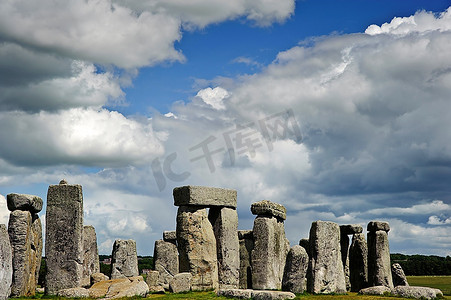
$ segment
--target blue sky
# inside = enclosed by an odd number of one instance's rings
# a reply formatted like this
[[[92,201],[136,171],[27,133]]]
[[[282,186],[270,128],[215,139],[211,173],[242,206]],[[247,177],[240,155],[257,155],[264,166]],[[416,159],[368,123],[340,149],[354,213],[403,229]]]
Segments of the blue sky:
[[[46,200],[47,187],[65,178],[68,182],[82,184],[84,193],[85,224],[96,226],[100,253],[108,254],[115,239],[135,238],[141,255],[152,255],[154,240],[162,238],[162,231],[174,229],[177,208],[173,206],[172,191],[174,187],[189,184],[233,188],[238,191],[239,229],[251,229],[254,217],[249,209],[252,202],[268,199],[287,206],[286,233],[292,245],[308,235],[311,222],[318,220],[365,224],[374,219],[389,221],[392,228],[389,237],[392,252],[451,255],[451,187],[451,144],[449,111],[451,107],[451,10],[449,1],[229,1],[128,0],[70,1],[57,5],[49,1],[0,1],[0,139],[0,223],[8,223],[5,195],[12,193],[36,194]],[[268,135],[263,131],[267,124],[280,126],[277,133],[269,127]],[[212,151],[210,161],[202,150],[202,144]],[[45,224],[45,210],[40,215]]]

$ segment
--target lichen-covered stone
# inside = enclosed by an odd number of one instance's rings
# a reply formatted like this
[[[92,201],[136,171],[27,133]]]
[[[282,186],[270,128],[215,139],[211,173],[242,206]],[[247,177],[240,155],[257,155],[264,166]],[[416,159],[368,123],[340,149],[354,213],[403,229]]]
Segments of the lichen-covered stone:
[[[164,231],[163,234],[163,240],[166,242],[170,242],[174,244],[176,244],[177,238],[175,229],[174,231]]]
[[[368,252],[367,243],[365,237],[363,233],[355,233],[352,238],[352,242],[349,251],[349,266],[350,274],[351,292],[357,292],[364,288],[368,287],[368,265],[367,261],[368,257]]]
[[[76,287],[80,287],[83,274],[83,198],[81,185],[58,184],[49,186],[47,197],[46,220],[46,237],[45,242],[47,274],[46,275],[46,294],[55,295],[58,290]]]
[[[95,284],[89,289],[89,294],[91,298],[99,298],[112,299],[128,297],[132,297],[136,296],[145,297],[149,291],[149,287],[144,281],[142,276],[133,276],[135,277],[119,278],[106,281],[102,281]]]
[[[123,240],[119,239],[114,241],[112,253],[111,274],[110,278],[114,279],[126,277],[134,277],[139,275],[138,266],[137,254],[136,247],[136,242],[130,239],[128,240]]]
[[[254,221],[253,233],[254,241],[254,247],[251,254],[252,264],[252,287],[255,289],[282,289],[282,280],[287,256],[289,249],[289,242],[285,235],[284,224],[281,218],[261,216],[257,216]]]
[[[99,273],[95,273],[91,274],[90,284],[91,286],[96,283],[101,281],[105,281],[109,280],[109,277],[106,275],[102,273],[98,272]]]
[[[358,292],[359,294],[368,295],[387,295],[391,294],[392,290],[392,289],[386,286],[372,286],[374,287],[369,287],[362,289]]]
[[[425,299],[429,300],[430,299],[443,298],[443,293],[438,289],[428,287],[412,286],[398,286],[396,287],[395,287],[392,293],[397,296],[399,297],[408,298],[421,299]]]
[[[184,186],[180,187],[177,187],[173,189],[174,205],[177,206],[186,206],[190,205],[199,206],[215,206],[236,208],[237,204],[237,194],[236,190],[229,189],[208,187],[198,186]]]
[[[263,200],[258,202],[252,203],[251,208],[252,215],[253,214],[259,216],[273,216],[281,219],[284,220],[286,219],[286,209],[283,205],[269,201],[270,200]]]
[[[367,231],[372,232],[378,231],[382,231],[389,232],[390,228],[389,224],[388,222],[380,221],[370,221],[367,226]]]
[[[340,225],[340,229],[343,235],[344,234],[351,235],[364,232],[363,231],[363,227],[359,224],[351,224],[347,225]]]
[[[169,288],[171,292],[176,293],[187,292],[191,290],[191,288],[192,274],[188,272],[182,272],[184,273],[179,273],[174,276],[170,281],[169,284]]]
[[[309,258],[304,248],[298,245],[294,245],[290,250],[287,257],[285,269],[282,284],[282,290],[287,291],[294,293],[303,293],[306,289],[305,285],[306,273],[307,271]]]
[[[217,258],[216,241],[212,226],[208,218],[207,210],[204,208],[185,206],[179,206],[177,214],[177,245],[179,252],[179,272],[189,272],[193,275],[192,282],[192,290],[205,290],[218,288],[218,271]]]
[[[259,290],[245,289],[221,289],[217,291],[217,295],[228,298],[243,299],[267,300],[278,300],[289,299],[293,299],[297,296],[292,292],[280,291]]]
[[[159,274],[158,284],[162,286],[166,289],[169,289],[169,283],[170,279],[179,272],[179,259],[178,250],[175,244],[173,243],[161,240],[156,240],[154,248],[154,257],[155,269]]]
[[[394,263],[391,268],[392,272],[393,285],[396,287],[397,286],[409,286],[407,279],[403,270],[400,264],[398,263]]]
[[[12,279],[13,274],[12,257],[12,250],[8,233],[7,229],[5,224],[0,224],[0,300],[5,300],[9,298]]]
[[[91,275],[100,272],[100,267],[98,251],[96,235],[95,228],[92,226],[84,226],[83,233],[83,271],[82,286],[91,286]]]
[[[13,193],[7,195],[7,206],[10,211],[21,210],[25,211],[29,211],[32,213],[37,213],[41,211],[43,206],[43,200],[39,197],[34,195],[20,194]]]
[[[76,288],[71,288],[60,290],[57,292],[57,296],[59,297],[68,298],[88,298],[89,296],[89,290],[85,288],[81,287],[74,287]]]
[[[368,278],[369,286],[378,286],[383,285],[393,289],[393,284],[391,271],[390,258],[390,254],[388,236],[386,231],[379,230],[374,232],[368,232]]]
[[[245,289],[252,288],[252,280],[251,253],[254,246],[252,230],[239,230],[238,232],[240,251],[240,258],[239,289]]]
[[[238,218],[237,211],[234,209],[226,207],[211,207],[209,211],[209,219],[213,227],[216,240],[217,255],[218,263],[218,272],[219,288],[238,288],[239,284],[239,271],[240,265],[239,242],[237,229],[238,227]]]
[[[329,294],[333,293],[337,294],[346,293],[346,285],[341,256],[340,245],[340,229],[338,224],[331,222],[317,221],[312,223],[309,240],[310,250],[310,255],[308,277],[308,292],[318,294]]]

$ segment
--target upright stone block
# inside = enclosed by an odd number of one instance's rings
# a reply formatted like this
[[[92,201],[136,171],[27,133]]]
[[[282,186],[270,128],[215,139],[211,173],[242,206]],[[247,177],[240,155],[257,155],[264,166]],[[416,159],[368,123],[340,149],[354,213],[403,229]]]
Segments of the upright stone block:
[[[180,187],[177,187],[173,189],[174,205],[177,206],[216,206],[225,207],[236,208],[237,204],[237,194],[236,190],[229,189],[208,187],[196,186],[184,186]]]
[[[136,242],[130,239],[128,240],[123,240],[119,239],[114,241],[112,253],[111,274],[110,278],[113,279],[129,277],[134,277],[139,275],[138,266],[137,254],[136,247]]]
[[[300,238],[299,245],[304,248],[309,256],[310,256],[309,253],[310,248],[309,243],[309,239],[307,238],[302,238],[301,240]]]
[[[286,259],[289,249],[289,242],[285,236],[284,223],[280,218],[263,216],[257,216],[254,222],[253,232],[254,242],[254,247],[251,254],[252,260],[252,289],[282,289],[282,282]]]
[[[0,300],[5,300],[9,297],[11,289],[12,278],[13,274],[12,257],[12,250],[8,233],[7,229],[5,224],[0,224]]]
[[[252,289],[252,276],[251,257],[251,253],[254,246],[252,230],[239,230],[238,233],[239,242],[240,250],[240,256],[239,289]]]
[[[154,256],[155,270],[159,272],[158,284],[162,286],[167,290],[169,289],[169,283],[172,278],[179,272],[179,258],[177,246],[173,243],[161,240],[156,240],[154,248]]]
[[[392,270],[392,275],[394,287],[401,286],[409,286],[409,284],[406,277],[404,272],[400,264],[398,263],[394,263],[391,268]]]
[[[217,258],[216,241],[212,226],[208,219],[207,209],[203,208],[186,206],[179,206],[177,214],[177,245],[179,252],[179,272],[190,272],[192,275],[192,290],[199,290],[214,289],[218,288],[218,271]],[[174,199],[176,194],[174,189]]]
[[[35,295],[42,254],[42,229],[39,217],[29,211],[15,210],[10,215],[8,230],[12,250],[13,272],[13,278],[11,288],[11,296],[31,296]]]
[[[91,282],[91,275],[96,273],[100,273],[100,267],[98,251],[96,235],[95,228],[92,226],[84,226],[83,233],[83,247],[84,251],[83,256],[83,273],[82,286],[90,286]]]
[[[282,290],[287,291],[294,293],[302,293],[306,290],[305,284],[306,274],[308,266],[309,258],[304,248],[298,245],[294,245],[290,250],[288,254],[282,284]]]
[[[393,284],[391,271],[390,256],[389,244],[387,231],[388,223],[386,222],[373,222],[375,221],[369,223],[368,228],[372,230],[377,229],[382,229],[384,230],[369,231],[367,235],[368,237],[368,278],[370,286],[380,286],[382,285],[393,289]],[[374,223],[387,223],[384,226],[374,225]]]
[[[363,233],[355,233],[352,238],[352,242],[349,251],[349,260],[350,274],[351,292],[357,292],[368,287],[368,252],[367,243],[365,237]]]
[[[341,257],[343,266],[343,270],[345,275],[346,289],[350,291],[350,280],[349,275],[350,277],[349,264],[349,239],[348,235],[350,231],[348,225],[341,225],[340,228],[340,232],[341,236],[340,237]]]
[[[175,246],[177,241],[176,231],[175,230],[173,231],[164,231],[163,234],[163,239],[165,242],[169,242],[174,244]]]
[[[209,211],[209,219],[213,227],[216,240],[217,255],[218,263],[218,272],[219,288],[238,288],[239,284],[239,271],[240,265],[239,242],[237,229],[238,227],[238,218],[237,211],[234,209],[226,207],[211,207]]]
[[[318,294],[326,294],[335,293],[337,294],[346,293],[346,285],[341,256],[340,237],[340,229],[338,224],[331,222],[317,221],[312,223],[309,240],[310,250],[310,255],[308,277],[308,292]]]
[[[49,186],[47,197],[46,222],[46,237],[45,242],[47,271],[46,278],[46,293],[55,296],[58,290],[82,286],[81,285],[83,274],[83,198],[81,185],[69,185],[63,179],[59,185],[53,185]]]

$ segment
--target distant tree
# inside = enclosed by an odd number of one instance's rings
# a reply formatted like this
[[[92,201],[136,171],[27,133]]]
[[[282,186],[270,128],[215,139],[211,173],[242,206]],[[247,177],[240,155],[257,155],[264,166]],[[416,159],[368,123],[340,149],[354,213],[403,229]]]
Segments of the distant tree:
[[[431,256],[419,255],[407,255],[396,253],[391,255],[391,263],[399,263],[403,269],[406,275],[451,275],[451,259],[448,255],[445,259],[445,257],[436,256],[432,255]]]

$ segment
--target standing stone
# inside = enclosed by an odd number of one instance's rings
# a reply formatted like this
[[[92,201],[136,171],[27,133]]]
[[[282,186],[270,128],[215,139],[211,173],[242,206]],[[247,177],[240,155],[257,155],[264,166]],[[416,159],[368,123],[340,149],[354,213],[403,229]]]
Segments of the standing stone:
[[[176,231],[175,230],[173,231],[164,231],[163,234],[163,239],[165,242],[169,242],[174,244],[175,246],[177,241]]]
[[[179,257],[177,248],[175,244],[173,243],[161,240],[156,240],[154,248],[154,256],[155,270],[159,272],[158,284],[162,286],[166,289],[169,289],[169,283],[173,276],[177,274],[179,270]]]
[[[344,275],[345,273],[346,290],[350,290],[350,278],[349,263],[349,239],[346,225],[344,226],[340,226],[340,234],[341,234],[340,238],[341,256],[343,267]]]
[[[111,274],[110,278],[113,279],[138,276],[139,275],[138,266],[137,254],[136,247],[136,242],[130,239],[128,240],[123,240],[119,239],[114,241],[112,253]]]
[[[10,215],[8,230],[12,250],[13,274],[13,278],[11,288],[11,296],[33,296],[35,293],[40,266],[42,253],[42,230],[39,217],[35,214],[32,215],[29,211],[15,210]]]
[[[400,264],[398,263],[394,263],[391,268],[394,287],[399,286],[409,286],[407,279],[403,270]]]
[[[84,251],[83,256],[83,273],[82,286],[90,286],[91,282],[91,275],[100,272],[100,267],[98,251],[96,235],[95,228],[92,226],[84,226],[83,233],[83,247]]]
[[[370,286],[386,286],[390,288],[393,288],[392,274],[391,273],[390,256],[388,234],[389,227],[388,222],[381,222],[373,221],[368,224],[368,257],[368,278]]]
[[[253,233],[254,241],[254,247],[251,254],[252,260],[252,285],[253,289],[281,289],[284,270],[287,256],[290,246],[285,234],[284,225],[283,221],[286,217],[286,209],[282,205],[265,200],[251,204],[251,209],[252,213],[257,215],[254,221]]]
[[[83,198],[81,185],[69,185],[64,180],[58,185],[50,185],[48,191],[47,198],[46,221],[46,238],[45,243],[47,271],[46,278],[46,294],[52,295],[56,295],[58,290],[82,286],[81,285],[83,274]]]
[[[239,230],[238,232],[240,251],[240,260],[239,289],[252,289],[252,276],[251,257],[251,253],[254,246],[252,230]]]
[[[214,206],[236,208],[237,204],[237,191],[230,189],[208,187],[198,186],[184,186],[180,187],[177,187],[173,189],[174,205],[177,206],[210,206],[208,207]]]
[[[309,253],[309,248],[310,250],[309,243],[309,239],[307,238],[302,238],[301,240],[300,238],[299,245],[304,248],[309,256],[310,256]]]
[[[218,272],[219,288],[238,288],[239,284],[239,271],[240,265],[239,242],[237,229],[238,227],[238,217],[237,212],[234,208],[220,207],[211,207],[209,211],[209,219],[213,227],[216,240],[217,255],[218,263]]]
[[[305,290],[305,281],[309,258],[304,248],[298,245],[294,245],[290,250],[288,254],[282,284],[282,290],[287,291],[294,293],[303,293]]]
[[[179,252],[179,272],[190,272],[192,275],[192,290],[201,290],[214,289],[218,288],[218,273],[217,258],[216,241],[212,226],[208,219],[207,211],[205,208],[189,206],[179,206],[177,214],[177,244]],[[177,203],[176,189],[174,189],[174,198]]]
[[[340,229],[338,224],[331,222],[317,221],[312,223],[309,240],[310,250],[310,254],[308,278],[308,292],[317,294],[322,293],[326,294],[333,293],[339,294],[346,293],[346,285],[341,256],[340,243]]]
[[[9,237],[7,229],[5,224],[0,224],[0,300],[7,300],[10,294],[13,273],[12,260],[12,251]]]
[[[364,288],[368,287],[368,263],[367,265],[368,253],[367,243],[363,233],[355,233],[352,238],[352,242],[349,251],[349,260],[350,274],[351,292],[357,292]]]

